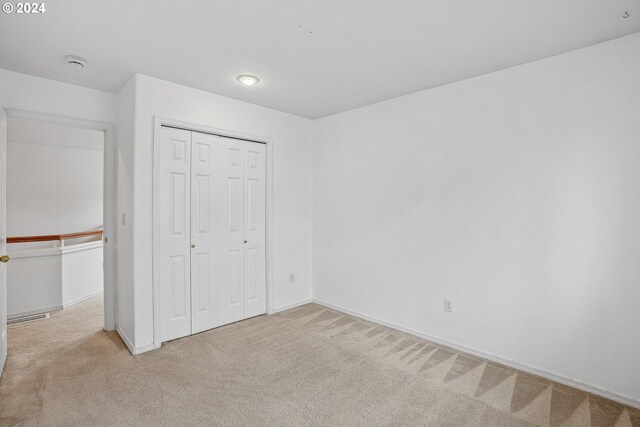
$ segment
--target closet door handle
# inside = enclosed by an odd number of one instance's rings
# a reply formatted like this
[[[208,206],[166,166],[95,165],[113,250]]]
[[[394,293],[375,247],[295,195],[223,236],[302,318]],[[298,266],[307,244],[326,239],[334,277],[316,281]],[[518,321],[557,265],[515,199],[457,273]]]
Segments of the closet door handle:
[[[244,244],[247,244],[249,242],[246,240],[244,240]]]

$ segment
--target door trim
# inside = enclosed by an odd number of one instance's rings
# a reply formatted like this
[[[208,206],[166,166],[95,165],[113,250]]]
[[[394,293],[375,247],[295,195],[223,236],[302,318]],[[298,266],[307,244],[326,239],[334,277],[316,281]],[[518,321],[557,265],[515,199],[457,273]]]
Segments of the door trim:
[[[116,181],[117,183],[115,125],[111,123],[80,119],[75,118],[8,108],[4,108],[8,118],[19,118],[85,129],[96,130],[104,132],[103,160],[104,164],[103,189],[103,208],[104,236],[105,242],[104,249],[104,330],[113,332],[116,328],[116,310],[117,288],[116,284],[117,272],[115,250],[117,243],[116,226],[117,216]]]
[[[273,138],[240,132],[156,116],[154,116],[153,153],[152,229],[153,311],[154,348],[161,347],[160,319],[159,282],[158,260],[159,254],[156,247],[160,234],[158,221],[157,221],[159,209],[157,205],[159,186],[159,154],[160,131],[162,126],[183,129],[189,131],[198,132],[266,144],[266,189],[265,200],[266,218],[266,242],[265,246],[266,278],[266,314],[273,314],[273,199],[273,159],[274,143]]]

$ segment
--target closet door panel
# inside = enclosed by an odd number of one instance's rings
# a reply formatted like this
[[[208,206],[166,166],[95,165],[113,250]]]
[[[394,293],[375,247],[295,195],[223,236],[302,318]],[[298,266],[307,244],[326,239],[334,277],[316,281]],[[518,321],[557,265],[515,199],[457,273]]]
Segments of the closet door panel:
[[[216,196],[215,191],[214,163],[215,147],[218,142],[218,137],[211,135],[192,132],[191,195],[191,275],[192,333],[197,333],[220,325],[215,278],[216,271],[214,262],[216,241],[214,233]]]
[[[177,129],[162,127],[159,152],[158,211],[159,236],[158,247],[161,326],[161,340],[166,341],[196,333],[266,312],[266,211],[265,207],[266,179],[266,146],[262,144]]]
[[[190,288],[191,256],[190,252],[191,224],[189,200],[191,188],[190,168],[191,160],[191,132],[182,130],[162,127],[161,132],[159,152],[159,179],[158,186],[159,230],[158,253],[159,267],[160,315],[161,341],[167,341],[191,334],[191,295]]]
[[[218,137],[214,148],[214,194],[215,200],[212,227],[215,246],[213,257],[215,265],[213,279],[217,301],[220,325],[242,320],[244,316],[243,303],[244,299],[243,220],[244,216],[243,195],[243,178],[244,146],[243,141],[228,138]]]
[[[265,205],[266,183],[266,148],[265,144],[245,141],[244,194],[244,238],[246,242],[244,246],[244,318],[246,318],[266,313],[266,253],[265,249],[266,243],[266,209]]]

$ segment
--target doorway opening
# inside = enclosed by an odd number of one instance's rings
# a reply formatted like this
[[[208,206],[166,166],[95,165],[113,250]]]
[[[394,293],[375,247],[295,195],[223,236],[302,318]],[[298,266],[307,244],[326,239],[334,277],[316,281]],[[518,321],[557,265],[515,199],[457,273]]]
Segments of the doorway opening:
[[[77,234],[75,228],[72,232],[55,231],[50,234],[34,234],[14,235],[12,226],[2,217],[3,236],[14,237],[47,236],[43,242],[15,242],[10,244],[9,252],[22,250],[25,256],[30,251],[46,250],[46,245],[53,253],[57,248],[61,259],[52,275],[57,277],[56,272],[72,272],[66,275],[66,290],[57,286],[58,304],[51,307],[40,306],[41,309],[71,307],[92,296],[86,288],[72,286],[78,284],[77,275],[83,275],[90,264],[86,262],[90,252],[95,251],[102,245],[102,254],[93,265],[97,264],[101,276],[96,278],[100,288],[95,290],[98,307],[102,298],[103,309],[98,308],[97,327],[109,331],[116,330],[116,277],[115,258],[116,236],[115,232],[116,186],[116,167],[115,126],[110,123],[92,121],[12,109],[3,109],[4,158],[10,169],[17,163],[8,144],[27,143],[48,146],[51,151],[55,148],[95,150],[102,163],[92,163],[100,172],[92,177],[93,183],[101,182],[96,191],[101,199],[101,213],[93,214],[103,227],[83,225],[86,229]],[[8,310],[7,303],[13,307],[11,295],[18,295],[8,290],[4,280],[2,286],[10,300],[2,303],[0,316],[6,328],[8,314],[12,320],[24,314],[37,314],[38,309],[20,312]],[[93,185],[85,182],[79,184],[77,179],[67,186],[62,180],[52,192],[60,199],[68,198],[73,188]],[[56,162],[53,154],[41,170],[50,172],[52,164],[62,170],[65,162]],[[7,205],[6,185],[2,185],[4,189],[0,194],[3,207]],[[14,262],[8,262],[4,271],[10,275]],[[69,169],[77,168],[83,160],[81,154],[77,162],[72,164]],[[30,153],[29,148],[19,147],[16,153]],[[3,337],[3,355],[6,350],[6,329]],[[2,181],[6,183],[6,166],[2,173]],[[81,135],[90,135],[84,144]],[[20,261],[20,254],[11,261]],[[36,194],[42,194],[41,188],[35,190]],[[57,241],[48,240],[53,234]],[[51,174],[47,180],[54,181]],[[4,232],[8,225],[10,233]],[[58,275],[60,284],[63,278]],[[29,249],[24,243],[32,245]],[[95,196],[93,206],[95,213],[95,203]],[[35,171],[33,167],[27,170]]]
[[[9,117],[7,121],[7,192],[6,197],[8,254],[12,262],[7,270],[7,317],[9,326],[46,318],[52,313],[79,304],[91,305],[103,320],[104,258],[103,244],[104,222],[104,163],[105,131],[82,128],[27,118]]]

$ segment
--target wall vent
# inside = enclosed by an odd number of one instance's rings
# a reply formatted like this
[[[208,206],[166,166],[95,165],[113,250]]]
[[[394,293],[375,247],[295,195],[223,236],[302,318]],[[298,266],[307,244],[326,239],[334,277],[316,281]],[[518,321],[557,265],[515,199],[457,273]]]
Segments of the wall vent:
[[[37,314],[21,316],[6,320],[8,326],[20,324],[34,321],[47,319],[50,317],[50,313],[41,313]]]

